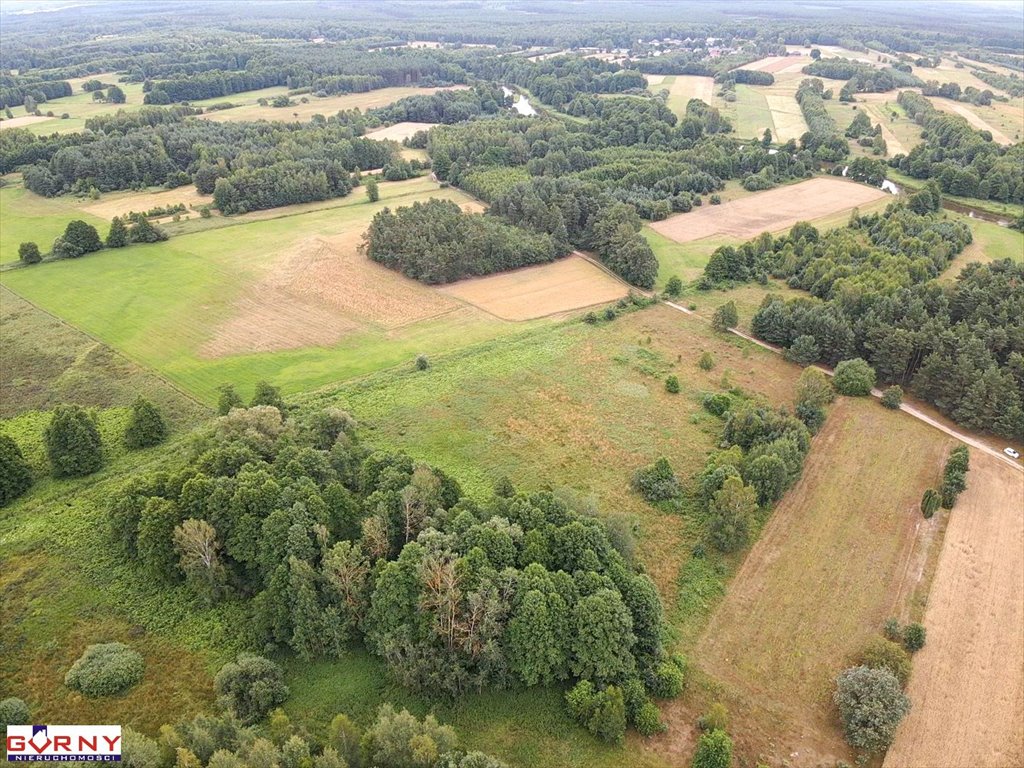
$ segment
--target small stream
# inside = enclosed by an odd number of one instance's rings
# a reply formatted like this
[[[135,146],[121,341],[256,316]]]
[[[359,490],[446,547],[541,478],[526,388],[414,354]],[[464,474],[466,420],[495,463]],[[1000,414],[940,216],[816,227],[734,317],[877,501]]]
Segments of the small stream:
[[[532,105],[527,97],[521,94],[517,94],[512,108],[517,111],[520,115],[527,116],[535,116],[539,113]],[[503,86],[502,89],[504,94],[508,96],[515,94],[511,89]]]

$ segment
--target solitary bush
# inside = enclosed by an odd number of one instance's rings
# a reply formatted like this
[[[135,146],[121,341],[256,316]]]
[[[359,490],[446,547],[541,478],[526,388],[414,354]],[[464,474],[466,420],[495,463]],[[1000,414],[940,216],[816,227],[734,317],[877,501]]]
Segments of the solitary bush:
[[[923,517],[929,520],[939,508],[941,498],[939,492],[934,489],[930,488],[924,492],[920,507]]]
[[[926,631],[922,624],[916,622],[907,625],[903,630],[903,642],[904,646],[910,653],[914,653],[924,647],[926,639]]]
[[[725,706],[720,703],[716,703],[711,706],[707,712],[698,719],[698,727],[703,731],[726,730],[728,726],[728,712]]]
[[[882,751],[891,743],[897,727],[910,710],[910,701],[903,692],[895,675],[887,669],[871,669],[865,666],[858,666],[846,670],[838,676],[835,701],[840,711],[846,739],[855,748],[870,753]]]
[[[0,507],[4,506],[26,492],[33,482],[32,471],[16,442],[8,435],[0,434]]]
[[[712,324],[715,329],[719,331],[725,331],[734,327],[738,324],[738,312],[735,304],[732,300],[716,308],[712,320]]]
[[[0,735],[6,735],[8,725],[22,725],[29,724],[30,712],[28,707],[24,701],[18,698],[12,697],[0,701]]]
[[[667,392],[674,394],[680,393],[680,386],[678,378],[674,375],[669,375],[665,381],[665,387]]]
[[[893,642],[902,642],[902,629],[898,620],[893,617],[889,617],[883,626],[883,633],[886,638]]]
[[[42,258],[38,245],[34,242],[22,242],[19,247],[19,258],[23,264],[35,264],[40,262]]]
[[[612,307],[607,307],[603,313],[604,319],[610,321],[614,320],[617,316],[615,309]]]
[[[667,282],[664,291],[665,295],[675,299],[681,295],[683,285],[681,279],[677,276],[673,275]]]
[[[73,665],[65,677],[65,685],[91,698],[114,695],[121,693],[135,686],[141,681],[144,671],[144,660],[138,652],[119,642],[90,645],[84,653]]]
[[[596,313],[591,310],[584,315],[583,320],[588,324],[595,325],[598,321],[598,317]]]
[[[113,217],[111,224],[106,240],[106,246],[109,248],[116,248],[128,246],[129,241],[129,234],[128,229],[123,220],[119,217]]]
[[[691,764],[691,768],[730,768],[732,763],[732,752],[733,744],[726,732],[722,730],[715,730],[701,735],[698,745]]]
[[[710,196],[709,201],[711,205],[719,205],[722,201],[720,195],[716,193]]]
[[[637,470],[632,479],[632,486],[646,500],[650,502],[657,502],[677,498],[681,492],[679,482],[668,461],[663,456],[652,464]]]
[[[881,398],[881,403],[884,407],[895,410],[899,409],[902,402],[903,392],[902,388],[896,385],[885,388]]]
[[[887,669],[898,679],[901,685],[906,685],[911,671],[911,659],[906,650],[898,644],[882,637],[873,637],[866,646],[861,659],[862,665],[872,669]]]
[[[841,394],[849,396],[864,396],[869,395],[876,382],[876,375],[874,370],[867,362],[860,358],[841,361],[836,367],[833,382],[836,390]]]
[[[245,724],[252,724],[262,719],[270,710],[284,702],[290,693],[283,680],[283,671],[277,664],[263,657],[244,653],[239,655],[236,661],[225,664],[215,677],[215,686],[221,706],[231,712]]]
[[[87,475],[99,469],[102,464],[102,449],[100,436],[95,422],[91,415],[77,405],[58,405],[54,411],[52,419],[44,432],[44,440],[48,457],[56,477],[67,477]]]
[[[710,371],[715,366],[715,361],[712,353],[708,351],[704,351],[698,361],[698,366],[705,371]]]
[[[709,412],[719,417],[723,416],[728,412],[732,405],[732,399],[728,394],[724,393],[706,394],[702,400],[702,406]]]
[[[139,396],[133,404],[130,420],[124,435],[125,445],[132,450],[153,446],[158,444],[164,440],[167,434],[167,427],[158,409],[149,401]]]

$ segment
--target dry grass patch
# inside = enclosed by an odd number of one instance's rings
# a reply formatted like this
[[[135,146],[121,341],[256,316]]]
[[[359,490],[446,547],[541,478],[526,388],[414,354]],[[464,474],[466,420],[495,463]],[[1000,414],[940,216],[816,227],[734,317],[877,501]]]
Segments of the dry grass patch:
[[[442,288],[441,292],[467,302],[502,319],[511,320],[528,320],[618,300],[629,292],[625,285],[579,255],[571,256],[549,264],[534,266],[494,275],[460,281]]]
[[[190,185],[174,189],[151,192],[120,192],[103,195],[99,201],[91,201],[80,208],[85,212],[106,219],[122,216],[134,211],[142,213],[156,207],[164,208],[182,203],[189,209],[184,215],[198,214],[192,210],[192,206],[213,205],[213,195],[201,195],[194,186]]]
[[[775,232],[787,229],[799,221],[806,221],[851,209],[886,197],[886,193],[864,185],[834,177],[819,177],[796,184],[781,187],[715,206],[706,206],[688,213],[680,214],[650,225],[651,229],[677,242],[689,242],[717,235],[746,240],[766,231]]]
[[[24,115],[12,118],[7,118],[0,120],[0,130],[7,128],[11,128],[24,127],[31,124],[40,122],[44,122],[54,119],[45,115],[38,116],[34,115]]]
[[[459,308],[458,302],[369,260],[357,251],[361,232],[352,231],[340,236],[310,238],[295,244],[279,254],[263,277],[243,293],[236,302],[232,315],[203,346],[202,354],[207,357],[332,345],[348,334],[369,328],[390,329],[443,314]]]
[[[850,759],[830,703],[835,675],[855,659],[866,639],[877,633],[888,616],[901,614],[925,568],[914,567],[922,562],[940,519],[924,521],[917,508],[923,490],[936,482],[950,440],[915,419],[882,408],[872,399],[840,399],[831,409],[825,428],[814,440],[802,478],[780,503],[739,571],[693,653],[696,664],[709,677],[734,716],[734,730],[745,755],[764,754],[773,763],[788,758],[791,765],[815,765]]]
[[[366,138],[381,140],[388,140],[401,141],[412,136],[419,131],[428,131],[436,124],[432,123],[414,122],[409,121],[396,123],[390,126],[374,130],[365,134]]]
[[[714,106],[714,78],[699,76],[679,75],[675,76],[664,77],[656,84],[649,81],[649,90],[656,92],[665,89],[669,90],[668,106],[678,117],[684,117],[687,103],[692,99],[699,99],[710,105]]]
[[[942,98],[935,97],[930,100],[937,109],[958,115],[966,119],[976,129],[989,131],[992,135],[994,141],[999,144],[1008,145],[1013,143],[1012,139],[980,115],[968,105]]]
[[[1024,579],[1024,479],[1020,472],[985,454],[971,450],[968,487],[952,510],[924,621],[928,634],[926,647],[916,655],[908,693],[914,705],[885,760],[886,768],[941,765],[950,768],[1010,768],[1024,764],[1024,603],[1021,599]]]

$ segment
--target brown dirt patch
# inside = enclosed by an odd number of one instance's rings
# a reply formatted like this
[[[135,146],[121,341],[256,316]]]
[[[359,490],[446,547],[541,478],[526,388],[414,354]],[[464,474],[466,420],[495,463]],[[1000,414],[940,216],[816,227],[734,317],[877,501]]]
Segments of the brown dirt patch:
[[[928,634],[926,647],[915,656],[914,669],[908,689],[913,706],[885,760],[886,768],[941,766],[948,768],[1005,768],[1024,766],[1024,597],[1024,475],[987,454],[972,450],[968,487],[952,510],[924,621]]]
[[[389,330],[446,313],[458,308],[458,303],[438,292],[421,285],[371,261],[356,251],[361,233],[350,233],[329,238],[314,237],[301,241],[275,259],[267,274],[243,294],[236,303],[233,316],[218,328],[200,352],[207,357],[332,345],[348,334],[370,328]]]
[[[617,300],[628,293],[626,286],[580,256],[571,256],[549,264],[534,266],[490,276],[460,281],[442,288],[441,292],[472,304],[502,319],[511,320],[527,320]]]
[[[390,140],[401,141],[412,136],[419,131],[429,131],[435,124],[431,123],[415,122],[401,122],[390,126],[371,131],[365,134],[365,137],[377,140]]]
[[[677,242],[689,242],[712,236],[728,236],[744,240],[754,237],[764,231],[775,232],[787,229],[799,221],[807,221],[868,203],[886,196],[883,191],[834,177],[821,177],[774,189],[715,206],[705,206],[689,213],[680,214],[650,225],[652,229]]]
[[[935,537],[928,529],[939,525],[939,518],[924,522],[917,508],[922,491],[936,482],[949,440],[918,421],[883,409],[874,401],[841,398],[831,409],[825,427],[814,440],[801,481],[789,491],[774,513],[731,584],[726,597],[713,616],[693,654],[701,673],[711,678],[737,723],[734,729],[744,755],[764,755],[772,765],[786,759],[793,766],[831,764],[840,758],[852,762],[840,733],[831,700],[835,675],[854,661],[867,639],[878,632],[887,617],[901,614],[924,570],[912,566],[921,562],[920,553]],[[886,435],[885,441],[873,441],[870,435]]]
[[[103,196],[100,200],[82,206],[82,211],[107,220],[133,212],[145,212],[155,207],[165,207],[184,203],[189,210],[183,215],[192,215],[191,206],[202,206],[213,202],[213,195],[201,195],[195,187],[190,186],[156,192],[126,193],[114,193]]]

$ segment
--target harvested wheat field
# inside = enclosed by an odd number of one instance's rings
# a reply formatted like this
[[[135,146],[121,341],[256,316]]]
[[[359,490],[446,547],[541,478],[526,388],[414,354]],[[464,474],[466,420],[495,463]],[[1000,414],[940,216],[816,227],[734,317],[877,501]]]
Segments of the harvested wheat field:
[[[710,105],[713,105],[714,89],[714,82],[712,77],[678,75],[664,77],[656,84],[649,81],[649,90],[656,92],[662,90],[669,90],[669,95],[667,105],[679,118],[684,116],[687,103],[692,99],[699,99]]]
[[[268,272],[236,301],[233,314],[202,347],[201,354],[208,358],[239,354],[332,345],[348,334],[370,328],[389,330],[444,314],[459,308],[460,304],[452,299],[371,261],[357,251],[359,233],[348,233],[335,237],[311,237],[286,250],[276,258]]]
[[[156,192],[118,192],[106,194],[99,200],[82,206],[80,210],[101,218],[110,219],[133,212],[143,213],[156,207],[169,207],[183,202],[191,213],[191,207],[212,204],[213,200],[212,195],[201,195],[193,185]]]
[[[662,83],[665,79],[667,75],[659,74],[645,74],[644,76],[647,81],[649,85],[658,85]]]
[[[689,242],[713,236],[728,236],[746,240],[764,231],[775,232],[787,229],[799,221],[807,221],[853,208],[885,197],[886,193],[879,189],[833,177],[820,177],[762,192],[716,206],[706,205],[691,212],[676,215],[650,225],[651,229],[677,242]]]
[[[908,690],[913,706],[885,760],[885,768],[917,768],[930,765],[948,768],[1016,768],[1024,764],[1024,541],[1024,474],[993,457],[971,450],[968,487],[952,510],[925,617],[927,644],[916,656]]]
[[[550,264],[529,267],[505,273],[460,281],[441,288],[441,292],[471,304],[501,319],[518,321],[538,318],[617,300],[627,295],[628,289],[624,284],[581,256],[574,254]]]
[[[412,136],[419,131],[428,131],[435,125],[434,123],[412,122],[400,122],[387,127],[381,128],[365,133],[366,138],[381,140],[390,140],[401,141]]]
[[[937,481],[951,440],[925,424],[883,408],[870,398],[840,398],[830,409],[824,429],[815,437],[801,478],[774,511],[697,643],[693,656],[702,673],[713,679],[735,721],[734,731],[746,754],[763,754],[770,765],[815,766],[850,760],[831,703],[835,676],[854,661],[868,638],[879,633],[887,617],[901,615],[927,569],[925,565],[940,526],[940,517],[924,520],[917,509],[922,492]],[[865,434],[886,436],[883,440],[865,443]]]

